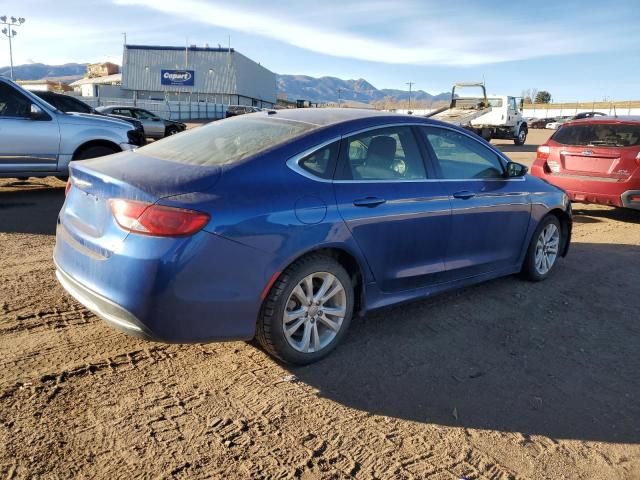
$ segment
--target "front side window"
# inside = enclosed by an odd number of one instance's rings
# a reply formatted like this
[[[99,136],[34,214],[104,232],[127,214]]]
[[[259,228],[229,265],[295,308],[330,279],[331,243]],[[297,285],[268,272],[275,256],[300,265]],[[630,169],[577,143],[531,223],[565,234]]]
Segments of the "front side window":
[[[405,126],[399,126],[372,130],[349,137],[343,141],[344,146],[336,179],[341,180],[361,180],[365,181],[388,180],[419,180],[427,177],[422,157],[411,127]]]
[[[30,100],[8,85],[4,83],[0,83],[0,117],[21,117],[25,118],[30,116],[31,102]]]
[[[442,178],[447,179],[471,179],[500,178],[504,177],[504,166],[497,154],[484,146],[479,142],[463,134],[447,129],[428,127],[421,130],[432,149],[441,172]]]
[[[333,171],[339,147],[339,142],[337,141],[317,150],[301,159],[298,163],[300,167],[314,176],[325,179],[330,179],[333,175]]]
[[[157,118],[154,114],[145,110],[133,110],[135,118],[142,120],[152,119]]]
[[[112,113],[116,115],[119,115],[131,117],[133,118],[134,116],[131,111],[130,109],[117,108],[112,110]]]

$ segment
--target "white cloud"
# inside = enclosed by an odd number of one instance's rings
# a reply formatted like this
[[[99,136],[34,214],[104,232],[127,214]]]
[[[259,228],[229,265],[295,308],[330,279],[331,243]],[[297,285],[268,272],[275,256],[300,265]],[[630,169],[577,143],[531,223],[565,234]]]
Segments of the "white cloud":
[[[364,4],[351,4],[344,8],[333,8],[334,14],[326,13],[325,22],[320,21],[318,13],[330,10],[325,7],[315,7],[296,16],[290,13],[296,9],[284,5],[274,8],[272,2],[263,2],[250,8],[198,0],[113,0],[118,5],[140,6],[181,18],[277,40],[306,50],[328,55],[389,64],[438,65],[478,65],[594,50],[594,41],[586,41],[576,33],[567,33],[548,27],[533,27],[508,21],[500,15],[485,18],[480,18],[467,12],[461,15],[443,12],[424,16],[404,4],[401,9],[396,3],[373,3],[368,10]],[[371,31],[371,35],[361,32]]]

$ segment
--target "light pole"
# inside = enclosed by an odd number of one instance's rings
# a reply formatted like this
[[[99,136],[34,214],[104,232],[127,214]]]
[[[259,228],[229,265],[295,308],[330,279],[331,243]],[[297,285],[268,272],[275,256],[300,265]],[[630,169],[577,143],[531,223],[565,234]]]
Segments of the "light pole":
[[[10,75],[12,80],[14,80],[13,68],[12,49],[12,38],[16,36],[17,32],[15,31],[14,27],[22,25],[25,21],[25,19],[21,17],[16,19],[14,16],[9,18],[5,15],[0,16],[0,24],[7,26],[2,29],[2,33],[9,38],[10,60]]]
[[[338,108],[341,108],[341,93],[343,89],[342,88],[338,88],[337,90],[338,92]]]
[[[408,112],[406,113],[410,113],[411,111],[411,100],[412,86],[416,83],[414,82],[406,82],[406,83],[409,87],[409,97],[408,108]]]

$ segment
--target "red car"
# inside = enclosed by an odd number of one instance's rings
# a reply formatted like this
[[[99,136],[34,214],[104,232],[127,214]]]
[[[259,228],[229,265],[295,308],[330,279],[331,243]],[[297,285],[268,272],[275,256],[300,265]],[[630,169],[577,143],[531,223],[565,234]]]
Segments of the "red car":
[[[548,141],[537,149],[537,157],[531,169],[531,174],[541,178],[565,190],[572,201],[608,205],[636,209],[640,210],[640,116],[597,117],[571,121],[566,123],[550,137]]]

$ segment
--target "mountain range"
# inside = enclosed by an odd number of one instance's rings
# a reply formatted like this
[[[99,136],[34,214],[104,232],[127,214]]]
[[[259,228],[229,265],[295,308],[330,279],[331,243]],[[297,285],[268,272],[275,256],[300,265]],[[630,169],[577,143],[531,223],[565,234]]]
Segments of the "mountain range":
[[[288,100],[304,99],[314,102],[327,102],[350,101],[368,103],[383,100],[388,97],[397,102],[407,101],[409,97],[409,91],[393,89],[378,89],[365,79],[347,80],[327,76],[318,78],[302,75],[295,75],[277,74],[277,86],[279,95],[285,95]],[[14,77],[20,80],[37,80],[45,78],[70,81],[80,78],[85,74],[87,64],[75,63],[70,63],[62,65],[48,65],[40,63],[14,66]],[[411,91],[411,101],[422,102],[438,102],[447,101],[450,97],[450,93],[431,94],[422,90]],[[9,76],[10,72],[10,67],[0,67],[0,75]]]
[[[345,80],[328,76],[317,78],[301,75],[277,75],[277,85],[279,94],[286,93],[288,100],[303,99],[315,102],[336,102],[342,100],[369,103],[382,100],[389,96],[396,101],[407,101],[409,97],[409,91],[394,89],[378,89],[366,80],[361,78],[356,80]],[[438,102],[450,100],[450,93],[431,94],[422,90],[411,91],[411,100],[418,102]]]

